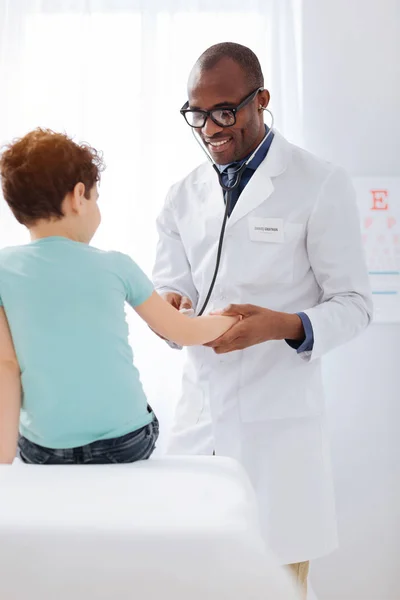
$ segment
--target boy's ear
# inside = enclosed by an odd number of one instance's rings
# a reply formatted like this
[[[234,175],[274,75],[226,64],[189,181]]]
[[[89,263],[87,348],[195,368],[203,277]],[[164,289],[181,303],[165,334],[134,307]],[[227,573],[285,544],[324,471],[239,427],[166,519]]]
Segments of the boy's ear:
[[[82,182],[78,182],[75,186],[71,195],[71,207],[73,212],[80,213],[85,201],[85,186]]]

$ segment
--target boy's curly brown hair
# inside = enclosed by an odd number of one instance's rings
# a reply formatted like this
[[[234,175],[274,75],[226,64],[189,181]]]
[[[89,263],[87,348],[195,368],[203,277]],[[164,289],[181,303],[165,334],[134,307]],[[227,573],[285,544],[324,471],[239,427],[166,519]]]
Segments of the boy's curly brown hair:
[[[83,183],[85,187],[85,197],[89,199],[91,189],[100,178],[100,174],[105,168],[101,154],[87,144],[78,144],[66,135],[47,129],[38,128],[19,139],[15,140],[9,145],[5,147],[0,157],[0,173],[4,198],[18,221],[28,227],[42,219],[63,218],[62,203],[67,193],[72,192],[77,183]]]

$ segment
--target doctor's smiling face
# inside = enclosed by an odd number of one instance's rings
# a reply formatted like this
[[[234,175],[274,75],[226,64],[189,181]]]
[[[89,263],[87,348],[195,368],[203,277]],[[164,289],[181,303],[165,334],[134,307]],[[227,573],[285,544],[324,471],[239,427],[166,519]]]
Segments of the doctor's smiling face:
[[[256,91],[263,87],[262,74],[258,78],[244,69],[243,66],[230,57],[222,57],[213,65],[209,67],[199,59],[192,71],[189,78],[188,87],[189,109],[210,111],[214,109],[224,109],[235,108],[245,100],[252,96],[249,102],[235,113],[236,122],[228,127],[217,124],[209,115],[202,127],[195,127],[204,144],[216,163],[223,165],[240,160],[248,155],[258,146],[265,134],[263,110],[269,103],[269,92],[266,90]],[[229,110],[225,111],[218,110],[212,114],[217,119],[222,118],[228,124],[230,116]],[[190,118],[198,117],[204,121],[204,116],[191,113]]]

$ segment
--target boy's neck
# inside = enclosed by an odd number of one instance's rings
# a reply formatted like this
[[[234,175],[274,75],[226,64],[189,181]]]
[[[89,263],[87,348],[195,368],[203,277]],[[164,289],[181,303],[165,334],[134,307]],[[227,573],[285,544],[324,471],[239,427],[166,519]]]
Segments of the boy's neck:
[[[79,242],[83,242],[85,240],[80,239],[80,237],[76,232],[72,231],[70,227],[66,224],[62,222],[54,222],[42,221],[29,228],[30,237],[32,242],[33,241],[49,237],[64,237],[73,241]]]

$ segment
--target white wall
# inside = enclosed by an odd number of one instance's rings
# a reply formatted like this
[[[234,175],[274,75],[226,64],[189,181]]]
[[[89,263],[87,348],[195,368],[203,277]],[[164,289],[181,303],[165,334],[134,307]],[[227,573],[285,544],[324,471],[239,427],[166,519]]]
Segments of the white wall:
[[[312,581],[319,600],[397,600],[400,595],[400,485],[400,326],[375,324],[359,339],[327,357],[324,365],[332,435],[333,459],[336,483],[341,547],[337,553],[315,563],[312,572]],[[400,0],[304,0],[303,30],[304,74],[304,135],[306,148],[344,166],[353,176],[400,176]]]
[[[304,0],[303,36],[304,133],[307,147],[347,167],[353,175],[399,175],[400,169],[400,0]]]

